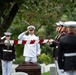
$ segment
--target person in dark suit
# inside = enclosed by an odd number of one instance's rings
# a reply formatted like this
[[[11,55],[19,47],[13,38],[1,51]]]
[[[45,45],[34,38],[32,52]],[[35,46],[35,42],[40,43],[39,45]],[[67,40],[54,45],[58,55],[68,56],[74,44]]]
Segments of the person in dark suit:
[[[15,58],[15,50],[14,45],[10,43],[10,38],[11,34],[12,33],[8,32],[3,33],[5,34],[5,39],[7,40],[3,41],[5,42],[0,44],[0,48],[2,48],[1,51],[2,49],[1,53],[2,52],[0,57],[2,64],[2,75],[11,75],[12,69],[13,58],[14,60]]]
[[[60,69],[64,69],[64,75],[76,75],[76,59],[75,61],[76,57],[76,35],[74,31],[74,29],[76,26],[76,22],[74,21],[68,21],[64,23],[65,27],[66,25],[67,27],[68,32],[67,35],[66,35],[60,39],[58,46],[58,57],[59,67]]]

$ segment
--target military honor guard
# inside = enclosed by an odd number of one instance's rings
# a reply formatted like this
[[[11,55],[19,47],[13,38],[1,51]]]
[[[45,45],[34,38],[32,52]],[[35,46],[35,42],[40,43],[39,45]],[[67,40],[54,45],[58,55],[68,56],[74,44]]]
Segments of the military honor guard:
[[[40,54],[41,53],[40,44],[35,44],[37,43],[33,44],[26,44],[24,45],[24,49],[23,56],[25,56],[25,61],[28,62],[37,62],[37,58]],[[35,26],[29,25],[31,26],[28,26],[26,31],[22,32],[18,37],[19,40],[39,40],[39,37],[34,34],[35,30]],[[28,35],[25,33],[30,33]]]
[[[10,43],[10,38],[11,34],[12,33],[8,32],[3,33],[5,34],[5,39],[6,39],[3,44],[0,44],[0,46],[2,49],[1,48],[2,52],[1,50],[2,53],[0,55],[2,56],[0,57],[2,64],[2,75],[11,75],[12,69],[13,58],[14,60],[15,58],[15,50],[14,45]],[[3,36],[3,38],[4,38],[4,37]]]
[[[61,21],[60,21],[56,23],[57,27],[56,25],[56,32],[58,33],[55,38],[53,42],[51,42],[50,47],[53,47],[53,56],[56,67],[57,71],[57,75],[63,75],[63,71],[64,73],[63,69],[59,69],[58,62],[58,45],[60,38],[66,35],[67,28],[65,27],[67,26],[62,25],[65,23]]]
[[[68,21],[64,23],[64,27],[65,25],[67,27],[67,31],[68,31],[67,35],[66,35],[60,39],[58,47],[58,56],[59,68],[64,70],[64,75],[76,75],[76,59],[75,61],[76,57],[76,35],[74,31],[74,29],[76,26],[76,22],[74,21]]]

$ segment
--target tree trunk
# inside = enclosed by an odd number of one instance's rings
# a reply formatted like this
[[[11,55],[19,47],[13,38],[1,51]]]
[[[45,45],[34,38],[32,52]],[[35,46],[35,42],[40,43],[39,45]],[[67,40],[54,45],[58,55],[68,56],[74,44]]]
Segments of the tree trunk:
[[[9,28],[15,16],[18,11],[19,8],[17,3],[15,3],[11,10],[4,21],[1,25],[0,28],[0,36],[2,36],[5,31]]]

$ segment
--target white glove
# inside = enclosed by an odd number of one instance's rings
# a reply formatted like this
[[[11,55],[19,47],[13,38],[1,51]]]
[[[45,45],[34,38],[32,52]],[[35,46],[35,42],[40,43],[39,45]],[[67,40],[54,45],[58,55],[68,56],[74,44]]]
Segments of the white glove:
[[[13,59],[13,61],[14,63],[15,59]]]
[[[5,40],[4,43],[6,46],[10,44],[8,40]]]
[[[64,70],[62,69],[59,70],[63,73],[64,73]]]
[[[2,38],[1,36],[1,40],[2,40],[7,36],[3,36]]]

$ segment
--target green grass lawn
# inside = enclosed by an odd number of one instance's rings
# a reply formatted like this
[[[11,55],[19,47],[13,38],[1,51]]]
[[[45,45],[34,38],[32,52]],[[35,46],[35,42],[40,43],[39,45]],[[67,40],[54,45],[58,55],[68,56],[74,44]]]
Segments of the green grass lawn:
[[[50,72],[45,72],[47,73],[43,73],[42,75],[50,75]]]

